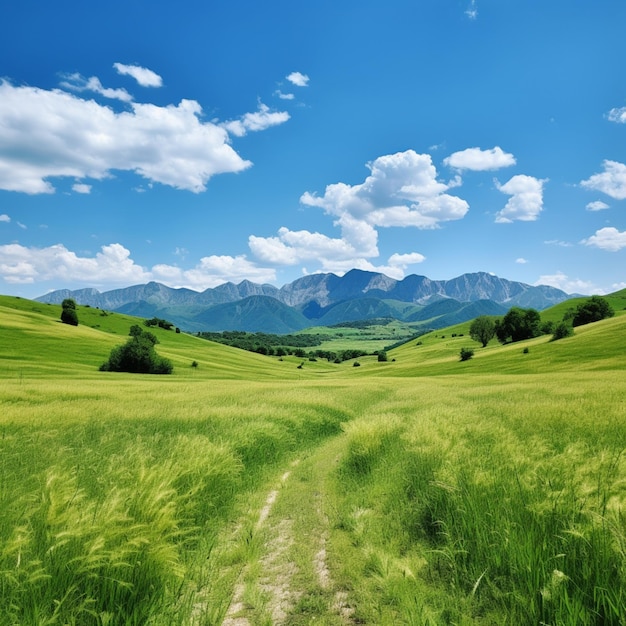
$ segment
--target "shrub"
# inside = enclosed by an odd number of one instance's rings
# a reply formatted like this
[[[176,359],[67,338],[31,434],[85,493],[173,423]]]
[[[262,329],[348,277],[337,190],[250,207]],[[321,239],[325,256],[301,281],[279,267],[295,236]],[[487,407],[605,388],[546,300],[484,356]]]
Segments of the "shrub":
[[[108,361],[100,365],[100,371],[108,371],[159,374],[170,374],[173,369],[172,363],[167,359],[158,355],[153,347],[159,342],[152,333],[142,330],[140,326],[135,325],[130,328],[130,338],[127,343],[112,350]]]
[[[62,304],[61,321],[66,324],[77,326],[79,322],[78,321],[78,317],[76,309],[76,302],[72,299],[68,298],[63,300]]]
[[[61,321],[66,324],[76,326],[79,324],[78,317],[76,310],[72,308],[64,308],[61,313]]]
[[[382,350],[378,352],[378,362],[386,362],[388,361],[388,357],[386,351]]]
[[[353,364],[353,367],[359,367],[360,365],[361,364],[357,361],[356,360]]]
[[[564,321],[560,321],[555,327],[551,341],[553,341],[568,337],[573,335],[573,327],[568,323]]]
[[[460,361],[466,361],[470,359],[474,356],[474,350],[472,349],[465,348],[461,348],[460,355]]]
[[[600,296],[595,295],[584,302],[578,305],[573,315],[572,324],[575,326],[583,325],[614,316],[614,311],[608,302]]]
[[[486,347],[490,340],[495,336],[496,328],[494,321],[490,317],[482,315],[478,317],[471,323],[469,331],[470,331],[470,337],[475,341],[481,343],[482,347]]]

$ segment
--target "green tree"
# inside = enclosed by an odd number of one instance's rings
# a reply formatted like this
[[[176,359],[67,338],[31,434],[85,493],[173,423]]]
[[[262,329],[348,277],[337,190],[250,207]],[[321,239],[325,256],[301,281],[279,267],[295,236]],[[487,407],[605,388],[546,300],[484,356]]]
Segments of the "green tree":
[[[561,321],[555,326],[552,338],[552,342],[553,341],[565,338],[573,335],[573,328],[571,324],[566,321]]]
[[[386,351],[384,350],[379,350],[377,358],[378,362],[387,362],[388,360],[388,356]]]
[[[572,321],[573,326],[578,326],[598,321],[614,316],[614,311],[606,299],[599,296],[595,295],[578,305],[574,313]]]
[[[539,313],[533,309],[524,309],[517,307],[512,307],[502,319],[496,322],[496,336],[501,343],[515,342],[524,340],[539,336],[541,334],[540,325],[541,321]]]
[[[158,343],[158,339],[150,332],[142,330],[140,326],[134,324],[130,330],[130,338],[125,345],[116,347],[111,351],[108,361],[101,365],[100,370],[122,372],[160,374],[170,374],[173,369],[171,362],[167,359],[158,355],[153,347]]]
[[[476,318],[470,325],[470,337],[475,341],[480,342],[483,348],[486,347],[490,340],[495,336],[496,328],[494,321],[489,317],[484,315]]]
[[[460,353],[460,361],[466,361],[470,359],[474,356],[474,351],[473,349],[465,348],[461,348]]]
[[[77,326],[79,323],[76,307],[76,303],[73,299],[67,298],[62,301],[61,321],[66,324]]]

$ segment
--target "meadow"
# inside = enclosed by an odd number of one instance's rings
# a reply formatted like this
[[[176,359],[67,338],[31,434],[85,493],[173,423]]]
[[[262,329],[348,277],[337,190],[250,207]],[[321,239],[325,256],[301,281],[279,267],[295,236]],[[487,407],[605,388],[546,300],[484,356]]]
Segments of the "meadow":
[[[389,352],[388,363],[369,357],[340,364],[265,357],[157,328],[157,351],[175,363],[171,377],[98,372],[112,347],[123,342],[136,319],[79,306],[79,327],[59,323],[60,307],[0,296],[0,624],[18,625],[401,624],[564,624],[626,624],[626,386],[626,314],[576,329],[575,336],[552,343],[546,336],[505,347],[493,342],[483,349],[468,337],[469,323],[425,335]],[[476,354],[469,362],[459,362],[460,347],[474,347]]]

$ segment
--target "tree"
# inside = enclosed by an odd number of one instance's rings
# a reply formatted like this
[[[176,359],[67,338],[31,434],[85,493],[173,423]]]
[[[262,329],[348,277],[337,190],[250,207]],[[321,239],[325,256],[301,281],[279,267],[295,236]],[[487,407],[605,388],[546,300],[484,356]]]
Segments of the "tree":
[[[574,313],[572,321],[573,326],[578,326],[598,321],[614,316],[614,311],[605,298],[595,295],[578,305]]]
[[[568,337],[573,335],[573,328],[571,324],[566,321],[561,321],[555,326],[552,338],[552,342],[553,341]]]
[[[62,303],[61,322],[67,324],[75,326],[79,325],[78,317],[76,309],[76,302],[72,299],[68,298],[63,300]]]
[[[387,362],[388,360],[388,356],[386,351],[384,350],[380,350],[378,353],[377,358],[378,362]]]
[[[538,312],[533,309],[522,309],[518,307],[512,307],[502,319],[497,321],[495,330],[498,340],[502,343],[522,341],[528,339],[541,335],[540,324],[541,320]]]
[[[461,348],[460,355],[460,361],[466,361],[470,359],[474,356],[474,350],[467,348]]]
[[[107,371],[160,374],[170,374],[173,369],[172,363],[167,359],[158,355],[153,347],[158,343],[158,339],[151,333],[142,329],[137,325],[133,325],[130,330],[130,338],[126,344],[113,348],[108,361],[101,365],[100,370]]]
[[[470,336],[473,340],[481,343],[483,348],[486,347],[490,340],[495,336],[496,328],[494,321],[489,317],[484,315],[476,318],[470,325]]]

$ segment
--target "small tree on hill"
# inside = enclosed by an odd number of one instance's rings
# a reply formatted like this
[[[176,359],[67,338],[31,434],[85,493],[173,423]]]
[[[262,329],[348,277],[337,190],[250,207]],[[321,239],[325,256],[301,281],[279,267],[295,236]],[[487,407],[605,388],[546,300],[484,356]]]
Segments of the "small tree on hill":
[[[112,350],[108,361],[100,366],[100,371],[160,374],[170,374],[173,369],[172,363],[167,359],[158,355],[153,347],[159,342],[155,335],[142,329],[139,325],[133,325],[130,330],[130,338],[127,343]]]
[[[461,348],[460,353],[460,361],[466,361],[470,359],[474,356],[474,351],[473,349],[465,348]]]
[[[512,307],[502,319],[496,321],[495,327],[496,336],[501,343],[515,342],[524,340],[539,336],[541,334],[540,323],[540,315],[535,309],[524,309],[517,307]]]
[[[62,304],[61,321],[66,324],[77,326],[79,322],[77,313],[76,308],[76,302],[72,299],[68,298],[63,300]]]
[[[598,321],[614,316],[614,311],[608,302],[600,296],[595,295],[584,302],[578,305],[573,315],[572,323],[574,327]]]
[[[470,325],[470,337],[475,341],[480,342],[483,348],[486,347],[490,340],[495,336],[496,328],[494,321],[490,317],[482,315],[476,318]]]
[[[561,321],[555,326],[552,338],[551,340],[553,341],[565,338],[573,335],[573,328],[571,324],[566,321]]]

